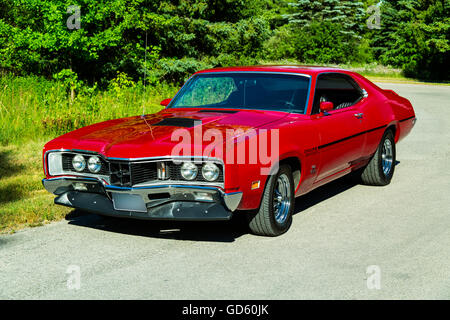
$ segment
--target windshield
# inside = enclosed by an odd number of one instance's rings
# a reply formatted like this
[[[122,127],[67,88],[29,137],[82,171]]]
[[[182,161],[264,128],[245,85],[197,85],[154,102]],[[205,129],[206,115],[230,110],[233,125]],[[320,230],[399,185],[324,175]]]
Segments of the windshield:
[[[306,108],[309,86],[309,77],[301,75],[258,73],[235,72],[237,73],[217,73],[199,74],[194,77],[184,85],[180,92],[170,104],[169,108],[238,108],[282,111],[291,112],[304,113]]]

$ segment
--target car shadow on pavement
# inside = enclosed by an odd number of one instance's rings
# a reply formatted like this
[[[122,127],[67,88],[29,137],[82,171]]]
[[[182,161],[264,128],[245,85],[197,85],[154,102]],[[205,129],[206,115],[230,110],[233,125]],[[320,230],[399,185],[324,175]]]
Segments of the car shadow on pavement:
[[[141,220],[111,217],[107,217],[89,213],[78,210],[73,210],[65,217],[69,224],[112,232],[130,235],[156,238],[180,240],[222,242],[232,242],[236,239],[250,232],[247,225],[247,220],[245,216],[245,211],[234,215],[230,221],[208,222],[155,221]],[[294,211],[294,215],[300,214],[309,208],[321,202],[329,199],[358,185],[360,181],[355,176],[349,175],[329,183],[314,190],[305,195],[296,198]],[[397,160],[396,165],[400,164]]]
[[[196,222],[180,221],[155,221],[108,217],[84,212],[77,210],[72,210],[66,217],[70,224],[74,225],[102,230],[111,232],[137,236],[179,240],[201,241],[214,242],[232,242],[237,238],[249,232],[245,222],[245,217],[241,215],[236,215],[229,221],[208,222],[200,221]]]
[[[352,173],[333,181],[328,183],[312,191],[305,195],[296,198],[295,208],[294,211],[294,215],[301,213],[305,210],[319,203],[335,196],[354,187],[355,186],[361,184],[361,180],[356,173]],[[399,165],[401,161],[395,160],[395,166]]]
[[[335,196],[354,187],[354,186],[359,185],[359,181],[355,178],[347,176],[338,179],[316,189],[306,194],[296,198],[294,213],[293,215],[300,214],[307,209],[319,203]]]

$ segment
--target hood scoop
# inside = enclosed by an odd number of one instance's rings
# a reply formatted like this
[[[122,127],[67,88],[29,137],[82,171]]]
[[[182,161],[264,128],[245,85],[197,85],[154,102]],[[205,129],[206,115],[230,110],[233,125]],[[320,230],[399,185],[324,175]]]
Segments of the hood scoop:
[[[232,110],[226,110],[208,109],[204,109],[197,112],[202,113],[220,113],[233,114],[238,112],[240,111]]]
[[[170,126],[183,127],[188,128],[193,127],[196,125],[201,125],[202,121],[198,119],[186,118],[166,118],[152,125],[153,126]]]

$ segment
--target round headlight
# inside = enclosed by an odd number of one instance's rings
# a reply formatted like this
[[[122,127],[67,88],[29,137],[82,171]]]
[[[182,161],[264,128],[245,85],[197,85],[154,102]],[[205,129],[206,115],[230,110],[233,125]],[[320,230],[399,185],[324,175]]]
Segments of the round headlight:
[[[102,164],[100,158],[96,156],[93,156],[89,158],[88,163],[88,167],[89,171],[93,173],[97,173],[101,170]]]
[[[220,171],[218,167],[218,166],[213,163],[206,163],[202,168],[202,176],[208,181],[216,181],[219,176]]]
[[[195,179],[197,175],[198,169],[196,165],[190,162],[185,162],[181,167],[180,172],[183,178],[187,180],[191,180]]]
[[[75,170],[79,172],[83,171],[84,170],[86,166],[86,162],[83,156],[81,155],[77,155],[73,157],[72,161],[72,165]]]

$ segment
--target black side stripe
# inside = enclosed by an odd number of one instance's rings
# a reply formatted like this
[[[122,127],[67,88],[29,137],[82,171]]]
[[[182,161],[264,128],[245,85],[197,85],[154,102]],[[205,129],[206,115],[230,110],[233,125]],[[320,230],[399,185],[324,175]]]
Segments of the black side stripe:
[[[401,120],[398,121],[401,122],[402,122],[415,118],[415,116],[412,116]]]
[[[364,134],[378,130],[385,128],[388,125],[385,125],[381,126],[364,131],[338,140],[322,145],[318,146],[318,149],[322,149],[338,143],[351,139]]]

